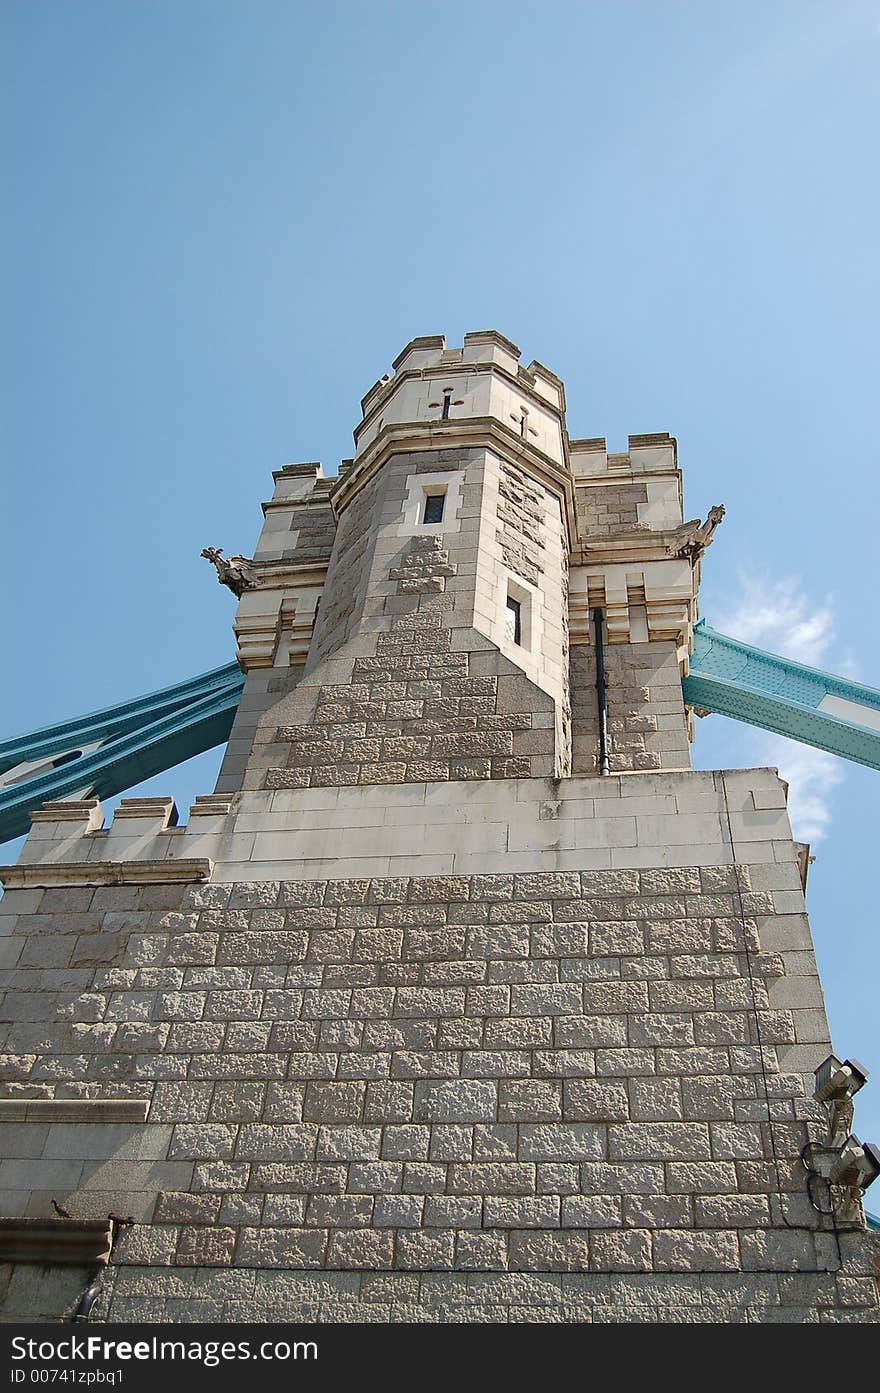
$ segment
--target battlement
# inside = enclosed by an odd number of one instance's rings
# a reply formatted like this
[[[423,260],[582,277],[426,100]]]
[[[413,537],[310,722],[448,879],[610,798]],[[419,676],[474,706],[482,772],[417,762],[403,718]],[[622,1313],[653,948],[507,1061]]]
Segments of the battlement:
[[[31,830],[21,854],[19,868],[48,861],[58,873],[71,862],[93,863],[134,859],[162,860],[170,854],[170,841],[181,836],[186,829],[178,826],[178,810],[173,797],[152,796],[143,798],[127,798],[121,800],[110,822],[106,826],[103,807],[97,798],[47,803],[31,815]],[[157,849],[156,840],[161,835],[163,839],[161,849]]]
[[[496,330],[481,330],[465,334],[462,348],[447,348],[445,335],[421,336],[410,341],[392,363],[392,373],[383,375],[369,390],[360,403],[364,417],[371,411],[390,384],[401,374],[435,368],[472,368],[478,365],[496,365],[521,381],[534,387],[544,399],[557,405],[560,410],[565,410],[564,385],[561,379],[536,358],[526,367],[520,363],[521,350],[514,342]]]
[[[272,498],[261,505],[264,516],[268,516],[270,512],[294,503],[307,503],[326,498],[336,480],[324,477],[321,462],[288,463],[272,473],[274,488]],[[265,540],[261,538],[255,555],[260,556]]]
[[[569,440],[569,455],[571,471],[579,481],[591,479],[604,483],[609,481],[608,476],[653,474],[657,475],[678,476],[677,441],[667,432],[628,435],[627,451],[608,452],[605,437]]]
[[[494,329],[466,333],[461,348],[447,348],[445,336],[423,336],[413,339],[394,360],[391,373],[383,374],[361,400],[362,420],[355,429],[356,459],[372,447],[385,428],[404,424],[429,423],[456,430],[455,422],[493,418],[562,465],[565,461],[564,411],[565,395],[562,380],[538,360],[522,366],[518,346]]]
[[[178,825],[178,809],[173,797],[123,798],[106,826],[103,807],[97,798],[46,803],[31,815],[31,828],[16,865],[0,866],[0,879],[6,892],[84,886],[180,885],[206,882],[211,878],[219,840],[227,830],[235,799],[215,794],[198,796],[190,810],[190,822],[185,826]]]

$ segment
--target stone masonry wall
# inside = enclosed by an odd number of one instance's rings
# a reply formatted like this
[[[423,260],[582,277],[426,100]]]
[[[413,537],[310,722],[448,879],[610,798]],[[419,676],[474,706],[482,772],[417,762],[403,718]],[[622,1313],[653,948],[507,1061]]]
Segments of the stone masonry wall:
[[[497,541],[506,567],[533,585],[539,585],[544,572],[543,555],[547,543],[544,490],[532,482],[524,472],[508,462],[501,461],[499,467],[499,492]]]
[[[605,656],[610,764],[613,772],[690,768],[690,754],[679,668],[674,643],[606,644]],[[573,744],[572,761],[573,773],[590,773],[598,771],[599,730],[596,686],[595,648],[591,645],[573,645],[570,654]]]
[[[374,480],[366,485],[346,512],[337,529],[322,604],[313,639],[313,659],[327,656],[340,646],[354,631],[365,600],[370,571],[370,540],[377,500],[378,481]]]
[[[274,743],[287,746],[285,767],[268,769],[266,788],[409,782],[456,779],[521,778],[553,771],[552,700],[517,674],[504,673],[505,661],[486,654],[477,677],[470,653],[453,651],[453,632],[446,622],[455,597],[445,595],[446,579],[457,572],[440,537],[412,537],[400,563],[389,572],[399,594],[388,634],[377,634],[375,657],[354,658],[351,683],[318,686],[308,722],[277,727]],[[548,718],[542,729],[534,720],[535,714]]]
[[[863,1243],[846,1234],[840,1239],[847,1275],[794,1273],[709,1274],[700,1272],[639,1274],[555,1273],[342,1273],[251,1270],[203,1267],[150,1268],[120,1267],[110,1270],[94,1318],[115,1321],[257,1321],[473,1323],[848,1323],[878,1323],[877,1286]],[[18,1268],[10,1295],[25,1319],[31,1318],[36,1294],[33,1272]]]
[[[485,581],[478,553],[487,467],[483,451],[446,450],[395,457],[343,512],[321,612],[307,669],[289,698],[263,711],[244,779],[244,787],[274,789],[473,779],[523,778],[566,773],[569,759],[568,691],[558,682],[541,686],[478,626],[504,628],[504,600],[500,593],[484,596]],[[441,532],[425,531],[402,522],[412,476],[427,473],[462,480],[454,496],[462,499],[456,514],[451,496]],[[542,670],[542,643],[555,652],[565,638],[565,627],[544,636],[542,617],[535,613],[536,647],[529,672]],[[559,536],[551,547],[542,523],[540,542],[556,570],[554,601],[564,582]],[[561,672],[566,654],[560,649],[553,661]],[[520,506],[511,497],[503,503],[509,509]]]
[[[46,1216],[53,1197],[82,1219],[123,1211],[136,1219],[117,1245],[102,1309],[112,1319],[620,1319],[876,1319],[873,1248],[861,1233],[832,1235],[806,1201],[798,1151],[825,1123],[808,1094],[813,1066],[828,1050],[827,1027],[778,780],[757,771],[740,775],[648,774],[644,777],[451,785],[442,803],[413,787],[287,791],[271,796],[302,808],[302,822],[354,827],[377,798],[406,799],[408,820],[474,818],[453,841],[437,834],[436,872],[419,874],[425,853],[409,851],[395,875],[316,874],[306,859],[301,879],[230,878],[227,862],[259,802],[261,823],[294,844],[292,813],[264,807],[265,794],[238,795],[230,811],[203,819],[213,829],[131,834],[133,808],[110,835],[48,827],[25,859],[31,874],[63,875],[65,863],[121,855],[174,869],[184,857],[217,855],[211,883],[77,886],[11,890],[0,904],[0,952],[8,968],[2,1014],[4,1151],[0,1175],[6,1213]],[[484,820],[512,819],[505,847],[490,836],[478,870],[462,873]],[[25,1306],[34,1268],[16,1268],[9,1276],[8,1310]],[[142,1099],[146,1121],[84,1121],[90,1099],[102,1117]],[[727,828],[744,864],[731,865]],[[277,852],[250,838],[253,857]]]
[[[642,482],[614,481],[613,479],[599,487],[577,487],[576,492],[576,504],[578,520],[578,532],[583,541],[588,545],[591,538],[614,536],[622,532],[640,529],[638,514],[638,505],[647,503],[648,496],[646,483]]]
[[[350,1269],[721,1272],[827,1268],[831,1251],[805,1198],[797,1158],[812,1114],[800,1073],[780,1072],[777,1051],[801,1038],[791,1010],[770,1006],[770,987],[786,970],[780,956],[762,951],[758,923],[773,908],[768,894],[751,891],[748,868],[686,868],[207,886],[168,895],[153,888],[50,891],[15,925],[22,949],[4,1004],[7,1078],[16,1097],[150,1097],[148,1124],[77,1130],[76,1122],[10,1125],[16,1159],[0,1162],[0,1184],[16,1212],[42,1213],[59,1193],[79,1217],[97,1216],[121,1201],[149,1224],[126,1231],[117,1253],[122,1262]]]
[[[506,658],[554,699],[555,773],[564,776],[571,771],[571,722],[568,655],[569,633],[568,598],[569,563],[568,542],[559,498],[519,467],[492,452],[487,452],[483,487],[480,550],[477,564],[475,609],[481,631],[493,638]],[[504,608],[509,592],[525,606],[524,646],[512,644],[505,633]]]

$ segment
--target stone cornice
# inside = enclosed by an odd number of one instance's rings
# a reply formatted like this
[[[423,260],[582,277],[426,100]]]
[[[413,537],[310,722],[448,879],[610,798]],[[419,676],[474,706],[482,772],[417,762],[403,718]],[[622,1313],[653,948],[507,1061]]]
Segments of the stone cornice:
[[[579,455],[585,453],[606,453],[607,447],[606,437],[592,437],[590,438],[571,438],[569,442],[570,452],[574,455]]]
[[[273,511],[300,509],[312,510],[316,511],[326,509],[328,505],[330,488],[337,481],[333,476],[324,481],[327,485],[327,489],[320,494],[313,493],[304,497],[280,497],[265,501],[260,505],[264,516]]]
[[[590,540],[582,543],[571,557],[571,564],[591,567],[628,562],[687,561],[688,557],[674,556],[676,541],[680,542],[679,529],[660,530],[651,528],[646,528]]]
[[[297,477],[320,478],[321,463],[317,461],[286,464],[278,470],[272,471],[272,477],[277,482],[283,478]]]
[[[577,463],[584,455],[574,455],[573,462],[574,477],[578,488],[599,488],[631,483],[638,483],[649,477],[653,479],[669,478],[681,482],[682,476],[681,471],[677,468],[632,469],[627,471],[584,474],[577,472]]]
[[[36,1099],[19,1097],[0,1099],[0,1122],[31,1123],[88,1123],[135,1124],[145,1122],[149,1106],[148,1099],[86,1099],[48,1098]]]
[[[635,449],[659,447],[667,446],[672,447],[677,459],[677,439],[664,430],[663,432],[636,433],[628,435],[628,451]]]
[[[409,422],[387,425],[339,481],[330,497],[337,518],[364,485],[392,455],[402,453],[434,452],[452,448],[490,448],[509,461],[520,466],[560,498],[566,523],[569,548],[574,545],[577,537],[573,478],[566,469],[493,416],[450,419],[445,421]]]
[[[69,886],[98,886],[205,882],[210,879],[214,864],[209,858],[181,858],[174,859],[131,861],[79,861],[0,866],[0,880],[7,891],[24,888],[53,888]]]
[[[505,350],[513,357],[518,360],[521,355],[521,349],[510,339],[499,331],[494,329],[486,329],[484,330],[470,331],[464,335],[463,344],[465,348],[475,345],[495,345]]]
[[[252,564],[259,571],[258,584],[249,587],[245,594],[255,590],[277,589],[286,586],[306,586],[323,584],[329,561],[328,554],[328,562],[317,565],[313,562],[299,564],[290,560],[274,560],[256,561]]]
[[[109,1219],[90,1221],[60,1218],[4,1218],[0,1219],[0,1262],[16,1262],[87,1266],[105,1266],[109,1262],[112,1240],[112,1225]]]
[[[62,822],[85,823],[88,830],[99,830],[103,823],[103,814],[100,802],[96,797],[89,799],[69,799],[44,802],[40,807],[31,812],[30,817],[32,823],[55,823]]]
[[[392,369],[396,372],[398,365],[403,362],[408,354],[414,350],[429,350],[444,351],[446,346],[445,335],[428,335],[426,336],[418,336],[410,341],[401,351],[392,363]]]
[[[141,820],[145,818],[159,821],[163,829],[177,827],[179,814],[173,799],[169,797],[158,797],[154,798],[122,798],[114,814],[114,822],[118,819],[132,819]]]
[[[213,794],[197,795],[195,800],[190,807],[189,816],[190,820],[195,816],[226,816],[231,811],[235,804],[237,795],[231,794]]]

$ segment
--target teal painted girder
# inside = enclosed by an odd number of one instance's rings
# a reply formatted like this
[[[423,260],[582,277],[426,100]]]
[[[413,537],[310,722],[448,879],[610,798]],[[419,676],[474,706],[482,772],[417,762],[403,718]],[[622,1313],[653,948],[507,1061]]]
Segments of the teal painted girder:
[[[106,798],[123,791],[227,740],[244,685],[244,676],[235,662],[171,687],[125,703],[0,742],[0,843],[28,832],[30,813],[43,803],[76,795]],[[37,762],[37,769],[4,786],[3,776],[23,764]],[[97,747],[78,753],[83,746]]]
[[[763,651],[721,634],[702,621],[694,629],[694,648],[689,674],[682,684],[686,703],[737,719],[868,766],[880,770],[880,691]],[[826,698],[848,703],[846,716],[819,709]]]

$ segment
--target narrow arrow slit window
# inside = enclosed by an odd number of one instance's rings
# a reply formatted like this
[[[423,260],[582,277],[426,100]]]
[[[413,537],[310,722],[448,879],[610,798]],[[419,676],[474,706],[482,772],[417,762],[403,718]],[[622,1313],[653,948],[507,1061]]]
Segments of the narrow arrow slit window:
[[[440,491],[426,492],[422,522],[425,524],[439,524],[443,519],[445,500],[445,490]]]
[[[508,641],[518,645],[522,645],[522,602],[508,593],[506,604],[505,623],[505,635]]]

